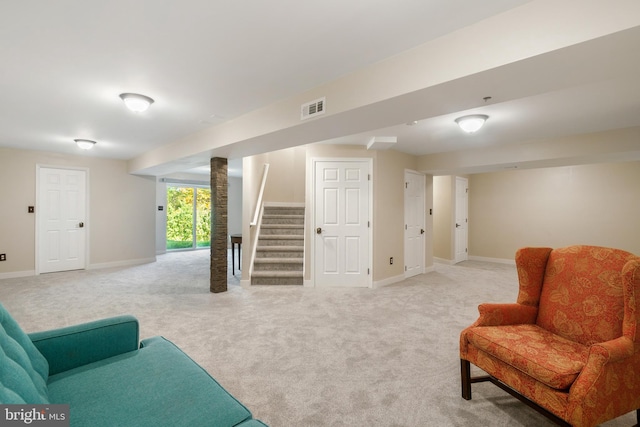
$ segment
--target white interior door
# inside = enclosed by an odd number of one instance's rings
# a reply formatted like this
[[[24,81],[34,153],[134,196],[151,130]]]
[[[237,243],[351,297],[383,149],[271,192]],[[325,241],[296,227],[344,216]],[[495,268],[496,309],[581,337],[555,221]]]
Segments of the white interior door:
[[[405,170],[405,195],[404,199],[405,207],[405,248],[404,252],[405,266],[405,277],[410,277],[424,272],[425,232],[425,175]]]
[[[468,178],[456,177],[455,186],[455,192],[456,196],[455,205],[455,228],[454,233],[455,237],[455,262],[457,263],[468,259]]]
[[[369,176],[370,164],[368,160],[362,161],[314,161],[314,237],[314,276],[316,286],[371,287],[370,272],[370,228],[369,206],[370,188]]]
[[[42,273],[82,269],[86,268],[85,260],[86,236],[86,170],[47,168],[41,167],[38,173],[38,199],[36,207],[38,226],[37,247],[38,261],[38,272]]]

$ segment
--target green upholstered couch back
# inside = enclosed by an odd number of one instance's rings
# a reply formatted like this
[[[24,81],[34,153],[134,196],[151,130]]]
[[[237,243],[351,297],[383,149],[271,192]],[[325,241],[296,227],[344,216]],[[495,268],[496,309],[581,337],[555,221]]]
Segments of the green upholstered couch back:
[[[36,348],[30,339],[6,310],[0,303],[0,403],[7,404],[13,404],[28,403],[32,404],[43,403],[48,403],[47,381],[49,372],[48,362]]]

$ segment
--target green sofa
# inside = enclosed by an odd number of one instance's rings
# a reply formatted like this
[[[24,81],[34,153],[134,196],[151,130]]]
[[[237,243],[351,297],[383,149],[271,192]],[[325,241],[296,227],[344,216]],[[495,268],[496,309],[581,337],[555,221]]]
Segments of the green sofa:
[[[54,330],[26,334],[0,303],[0,404],[69,404],[69,417],[71,426],[133,426],[137,427],[150,426],[214,426],[265,427],[263,423],[252,418],[250,411],[226,391],[203,369],[172,343],[162,337],[153,337],[139,342],[139,329],[137,320],[131,316],[121,316]]]

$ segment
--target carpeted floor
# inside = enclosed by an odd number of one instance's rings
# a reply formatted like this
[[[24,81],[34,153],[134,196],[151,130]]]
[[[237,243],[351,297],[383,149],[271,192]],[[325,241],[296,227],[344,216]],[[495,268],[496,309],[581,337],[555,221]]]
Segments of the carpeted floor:
[[[437,264],[435,272],[415,277],[381,289],[318,289],[297,287],[265,287],[241,288],[237,277],[229,276],[229,291],[220,295],[208,293],[209,251],[171,253],[159,257],[156,263],[130,267],[46,274],[34,277],[0,280],[0,299],[27,332],[64,326],[114,315],[129,313],[139,318],[142,338],[161,334],[178,345],[251,410],[253,414],[273,427],[334,426],[546,426],[553,425],[534,411],[491,384],[473,384],[473,401],[464,401],[460,396],[458,342],[459,332],[477,318],[477,304],[485,301],[514,302],[518,291],[515,266],[468,261],[455,266]],[[606,427],[635,425],[635,413],[608,422]]]

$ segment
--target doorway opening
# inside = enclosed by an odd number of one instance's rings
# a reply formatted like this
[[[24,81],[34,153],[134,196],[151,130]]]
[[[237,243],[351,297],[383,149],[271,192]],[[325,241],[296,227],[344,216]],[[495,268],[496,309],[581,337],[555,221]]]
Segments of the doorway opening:
[[[190,250],[210,247],[211,225],[211,189],[207,186],[169,184],[167,188],[166,231],[166,250]]]

